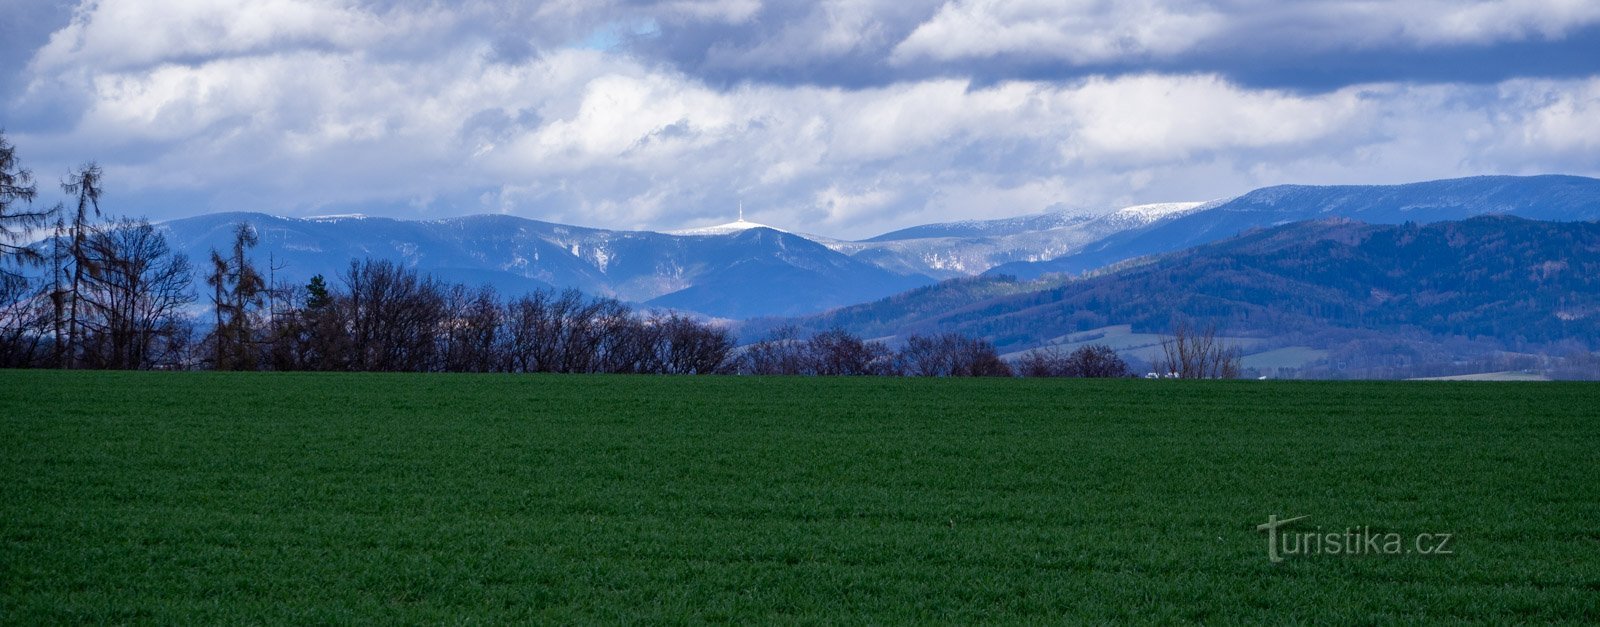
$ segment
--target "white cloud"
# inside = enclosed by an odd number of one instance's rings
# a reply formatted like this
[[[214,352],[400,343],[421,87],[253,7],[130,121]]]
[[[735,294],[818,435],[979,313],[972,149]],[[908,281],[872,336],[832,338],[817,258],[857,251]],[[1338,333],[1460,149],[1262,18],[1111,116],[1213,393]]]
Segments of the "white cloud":
[[[1183,51],[1216,32],[1223,22],[1222,16],[1201,3],[1177,3],[1152,0],[960,0],[945,5],[936,16],[921,25],[894,48],[892,59],[901,63],[924,57],[942,61],[973,57],[981,58],[1007,54],[1058,58],[1082,64],[1149,55],[1164,56]]]
[[[1168,58],[1217,47],[1270,50],[1372,49],[1397,46],[1415,48],[1559,39],[1581,28],[1600,24],[1600,3],[1589,0],[1414,0],[1403,2],[1351,2],[1344,0],[1277,1],[1272,0],[952,0],[893,47],[889,59],[901,65],[925,59],[942,62],[1005,56],[1058,60],[1080,65]]]
[[[11,129],[16,141],[36,171],[49,172],[91,157],[106,163],[115,200],[192,198],[191,206],[146,205],[157,219],[206,210],[249,209],[285,214],[320,212],[326,205],[380,205],[419,215],[489,211],[614,228],[675,228],[725,220],[740,199],[755,219],[803,231],[854,237],[924,221],[1009,216],[1061,206],[1085,207],[1218,197],[1276,183],[1378,183],[1485,173],[1563,170],[1578,174],[1600,174],[1600,79],[1508,81],[1490,86],[1374,84],[1315,94],[1248,88],[1214,74],[1151,74],[978,84],[963,78],[935,77],[860,89],[751,83],[725,88],[624,52],[558,48],[510,61],[495,50],[495,42],[452,19],[370,19],[411,9],[273,0],[251,14],[262,23],[237,25],[212,2],[176,5],[174,22],[131,16],[155,34],[128,58],[111,53],[133,36],[100,23],[121,18],[132,0],[106,0],[56,36],[34,61],[31,80],[74,92],[85,108],[64,130]],[[1051,6],[1024,4],[1003,9],[1009,15],[1050,22]],[[585,12],[579,4],[548,3],[529,12],[547,18]],[[419,28],[436,34],[427,54],[402,54]],[[1115,7],[1079,3],[1082,10],[1172,12],[1152,3]],[[1161,49],[1137,33],[1104,50]],[[861,7],[838,3],[840,25],[858,18]],[[201,36],[162,47],[191,26]],[[676,3],[651,9],[695,12]]]
[[[752,18],[762,7],[760,0],[670,0],[661,4],[660,8],[668,14],[685,16],[692,19],[704,21],[719,21],[734,24],[746,22]]]
[[[1093,78],[1074,89],[1060,93],[1060,105],[1068,112],[1073,128],[1072,139],[1063,151],[1068,157],[1088,162],[1111,159],[1132,164],[1188,160],[1195,153],[1324,143],[1337,135],[1361,131],[1357,120],[1372,113],[1372,102],[1362,97],[1360,88],[1313,96],[1304,96],[1272,90],[1245,90],[1214,76],[1181,76],[1143,75],[1113,79]]]
[[[1591,80],[1573,89],[1560,89],[1548,84],[1534,86],[1534,90],[1545,103],[1534,108],[1529,118],[1524,140],[1529,147],[1578,152],[1600,152],[1600,78]]]
[[[143,0],[103,0],[80,8],[69,26],[55,33],[33,59],[36,73],[87,65],[108,70],[154,65],[188,58],[275,52],[298,47],[352,49],[377,43],[381,37],[410,21],[382,21],[375,15],[344,2],[305,0],[254,0],[245,3],[226,0],[167,0],[156,4]]]
[[[1589,0],[1491,0],[1465,1],[1435,0],[1430,2],[1400,3],[1392,9],[1406,36],[1420,45],[1471,43],[1475,44],[1533,39],[1558,39],[1578,28],[1600,23],[1600,4]]]

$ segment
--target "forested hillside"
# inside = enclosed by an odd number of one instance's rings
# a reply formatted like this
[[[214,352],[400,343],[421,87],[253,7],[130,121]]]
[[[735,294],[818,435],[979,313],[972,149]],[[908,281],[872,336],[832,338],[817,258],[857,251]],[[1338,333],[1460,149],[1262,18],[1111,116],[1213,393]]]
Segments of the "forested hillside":
[[[1250,233],[1215,244],[1131,262],[1121,269],[1084,279],[1026,282],[1003,278],[942,285],[793,322],[801,328],[843,327],[872,336],[951,331],[988,338],[1003,350],[1013,351],[1043,344],[1070,333],[1127,324],[1136,332],[1162,333],[1179,317],[1215,324],[1229,336],[1261,339],[1264,345],[1294,344],[1365,351],[1386,341],[1402,361],[1421,346],[1461,346],[1461,351],[1593,349],[1600,332],[1600,222],[1544,222],[1501,216],[1431,224],[1369,225],[1340,219],[1302,222]],[[1462,357],[1442,349],[1430,359]],[[893,321],[892,328],[873,321]]]

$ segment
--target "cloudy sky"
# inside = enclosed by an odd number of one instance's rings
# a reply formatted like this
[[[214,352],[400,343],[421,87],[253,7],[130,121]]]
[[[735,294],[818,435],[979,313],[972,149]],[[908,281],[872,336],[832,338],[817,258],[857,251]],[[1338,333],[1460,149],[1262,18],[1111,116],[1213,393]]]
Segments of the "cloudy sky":
[[[0,125],[41,180],[54,181],[80,161],[95,160],[105,167],[108,211],[164,219],[231,209],[294,215],[358,212],[415,219],[495,212],[599,227],[667,229],[726,222],[741,201],[752,219],[811,232],[854,238],[917,223],[1222,197],[1279,183],[1389,183],[1491,173],[1600,175],[1600,3],[1593,0],[547,0],[450,2],[389,0],[0,0]]]

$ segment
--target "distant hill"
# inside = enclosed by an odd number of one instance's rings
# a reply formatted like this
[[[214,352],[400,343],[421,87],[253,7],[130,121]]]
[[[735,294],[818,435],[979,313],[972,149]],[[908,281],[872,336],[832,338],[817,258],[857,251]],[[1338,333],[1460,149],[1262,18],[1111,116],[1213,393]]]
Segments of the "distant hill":
[[[1004,219],[931,224],[908,228],[856,242],[817,239],[831,248],[898,273],[919,274],[942,279],[976,275],[996,266],[1009,263],[1044,261],[1079,251],[1111,235],[1157,223],[1211,207],[1217,203],[1182,202],[1135,206],[1100,212],[1058,212]]]
[[[509,295],[545,288],[574,288],[650,306],[671,307],[722,317],[805,314],[887,295],[933,282],[926,276],[896,274],[797,236],[757,225],[702,234],[677,234],[591,229],[504,216],[473,216],[430,221],[410,221],[352,216],[299,219],[248,213],[223,213],[162,223],[178,249],[200,261],[212,248],[225,249],[234,225],[245,220],[257,229],[262,243],[253,253],[259,265],[278,265],[277,278],[302,283],[317,273],[336,280],[354,258],[387,258],[444,279],[473,285],[488,284]]]
[[[1004,350],[1021,350],[1082,332],[1124,324],[1141,333],[1168,332],[1176,315],[1215,324],[1228,335],[1323,347],[1359,339],[1391,338],[1398,343],[1464,341],[1511,350],[1563,344],[1595,348],[1600,342],[1600,223],[1537,221],[1507,216],[1486,216],[1427,224],[1371,225],[1343,219],[1304,221],[1248,233],[1221,242],[1129,262],[1126,267],[1089,278],[1024,281],[1002,276],[951,282],[790,322],[804,329],[846,328],[873,338],[949,330],[989,338]],[[765,320],[746,332],[755,333],[779,323]]]
[[[648,300],[648,305],[695,311],[728,318],[742,318],[811,312],[846,303],[860,302],[880,297],[886,292],[928,284],[926,277],[898,275],[868,263],[835,252],[822,245],[799,236],[760,227],[724,237],[704,238],[697,249],[700,266],[683,267],[685,275],[694,277],[692,286]]]
[[[1155,204],[1100,211],[1064,211],[1012,218],[922,225],[855,242],[799,234],[744,221],[679,232],[618,231],[563,225],[503,215],[484,215],[421,221],[346,216],[288,218],[252,213],[213,214],[163,223],[177,247],[200,261],[212,247],[225,248],[233,224],[248,220],[260,230],[259,263],[278,265],[278,278],[301,283],[315,273],[335,278],[354,258],[387,258],[454,282],[491,285],[508,295],[544,288],[574,288],[635,303],[738,319],[809,314],[877,299],[941,280],[985,274],[1014,276],[1024,281],[1059,273],[1075,275],[1146,256],[1210,243],[1248,231],[1308,219],[1343,217],[1376,224],[1425,223],[1489,214],[1565,220],[1600,220],[1600,180],[1567,176],[1483,177],[1392,186],[1271,187],[1222,201]]]
[[[1198,211],[1112,233],[1071,253],[1050,260],[1007,263],[988,270],[988,274],[1032,278],[1051,273],[1083,273],[1136,257],[1179,250],[1233,236],[1248,230],[1325,217],[1343,217],[1371,224],[1424,223],[1460,219],[1489,214],[1503,214],[1538,220],[1600,220],[1600,180],[1573,176],[1548,175],[1526,177],[1488,176],[1384,186],[1311,186],[1289,185],[1263,188]]]

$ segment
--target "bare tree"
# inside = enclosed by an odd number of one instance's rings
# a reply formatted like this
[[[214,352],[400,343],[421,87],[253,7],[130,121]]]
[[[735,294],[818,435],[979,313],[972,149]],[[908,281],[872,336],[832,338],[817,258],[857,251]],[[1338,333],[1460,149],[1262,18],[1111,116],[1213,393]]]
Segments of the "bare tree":
[[[642,369],[656,365],[646,362],[641,363],[637,358],[648,350],[635,344],[650,335],[659,338],[659,334],[644,333],[640,329],[643,324],[628,305],[611,298],[598,298],[587,309],[590,320],[587,326],[590,340],[585,343],[590,354],[586,359],[580,360],[585,368],[584,372],[650,372]]]
[[[444,298],[438,282],[387,260],[352,261],[344,279],[348,292],[347,310],[351,369],[368,371],[423,371],[431,368],[437,351],[436,335],[446,316]]]
[[[1208,325],[1203,329],[1198,329],[1187,319],[1179,319],[1174,324],[1172,336],[1162,342],[1163,357],[1157,362],[1157,368],[1162,374],[1189,379],[1218,379],[1237,378],[1241,370],[1241,351],[1237,346],[1224,344],[1217,336],[1215,324]]]
[[[66,194],[76,197],[76,206],[69,229],[70,243],[68,250],[71,261],[70,283],[60,294],[64,301],[66,336],[63,351],[63,367],[70,367],[77,364],[82,340],[82,288],[87,276],[96,271],[93,259],[88,248],[88,241],[93,228],[91,219],[101,216],[99,200],[102,194],[102,170],[93,162],[89,162],[72,171],[60,185]]]
[[[950,346],[942,336],[932,336],[914,335],[909,337],[898,353],[905,374],[909,376],[931,377],[950,376],[954,370],[954,356]]]
[[[220,370],[249,370],[257,368],[261,360],[257,346],[257,333],[256,314],[264,305],[265,281],[248,258],[248,251],[259,242],[258,235],[248,222],[240,222],[235,226],[233,242],[226,256],[213,248],[210,257],[210,270],[205,281],[211,288],[215,324],[211,336],[213,367]]]
[[[600,371],[620,374],[635,373],[639,374],[668,372],[666,361],[669,357],[665,348],[668,329],[672,324],[666,315],[654,314],[645,317],[631,316],[612,322],[607,332],[606,351],[601,360]]]
[[[47,337],[50,324],[50,311],[47,303],[24,277],[8,274],[0,274],[0,367],[12,368],[38,365],[47,351],[44,342]]]
[[[270,273],[269,286],[267,293],[269,311],[266,336],[266,363],[272,369],[281,371],[310,369],[306,360],[308,340],[307,320],[304,311],[296,305],[302,288],[283,280],[276,280],[275,267]]]
[[[191,268],[186,257],[173,251],[162,234],[146,221],[121,220],[94,232],[87,242],[93,271],[86,276],[82,298],[86,307],[83,361],[89,366],[112,369],[133,369],[157,366],[172,367],[178,365],[178,356],[184,348],[182,341],[187,322],[181,310],[193,301]]]
[[[488,372],[496,369],[497,355],[497,338],[501,325],[502,312],[497,295],[491,287],[485,285],[474,292],[458,284],[450,287],[446,292],[444,328],[439,335],[444,344],[441,351],[444,359],[443,369],[452,372]]]
[[[1111,346],[1100,344],[1091,344],[1080,347],[1072,352],[1065,360],[1065,376],[1089,378],[1114,378],[1131,376],[1131,371],[1126,363]]]
[[[890,352],[886,345],[879,342],[869,342],[842,329],[837,328],[814,335],[802,345],[806,373],[827,376],[856,376],[878,374],[884,372]]]
[[[729,365],[729,360],[734,344],[733,338],[725,329],[701,323],[686,317],[674,315],[661,322],[662,340],[665,348],[660,371],[669,374],[708,374],[725,372]]]
[[[933,336],[912,335],[900,352],[900,359],[907,375],[936,377],[959,376],[1012,376],[1012,369],[999,356],[993,345],[986,341],[953,333],[946,333]]]
[[[797,338],[797,332],[794,326],[784,326],[772,330],[767,337],[746,347],[741,357],[743,371],[750,374],[763,375],[795,375],[805,373],[806,366],[802,342]]]
[[[981,377],[1010,377],[1014,374],[1008,363],[1000,358],[998,352],[990,342],[981,339],[956,336],[960,338],[956,343],[956,366],[952,376]]]
[[[49,261],[51,275],[48,287],[48,298],[50,306],[50,323],[53,340],[51,346],[52,353],[51,366],[58,368],[68,368],[66,346],[66,319],[68,263],[67,249],[62,245],[67,236],[63,206],[58,204],[55,209],[56,217]]]
[[[505,327],[504,369],[514,372],[536,372],[542,370],[541,360],[546,353],[545,343],[549,321],[549,293],[542,291],[535,291],[508,302],[505,306],[504,321]]]
[[[1019,375],[1026,377],[1064,377],[1068,375],[1067,357],[1058,346],[1052,345],[1033,349],[1023,354],[1016,362],[1016,369]]]

